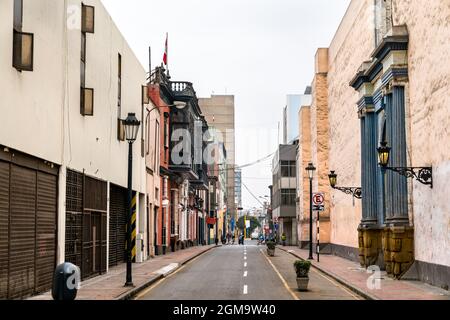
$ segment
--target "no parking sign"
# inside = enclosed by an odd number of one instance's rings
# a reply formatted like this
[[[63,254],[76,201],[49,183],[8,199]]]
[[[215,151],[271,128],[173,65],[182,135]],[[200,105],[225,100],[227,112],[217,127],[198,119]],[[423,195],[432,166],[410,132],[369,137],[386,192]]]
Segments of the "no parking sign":
[[[325,210],[324,201],[325,201],[325,197],[324,193],[314,193],[313,196],[313,210],[316,211],[323,211]]]

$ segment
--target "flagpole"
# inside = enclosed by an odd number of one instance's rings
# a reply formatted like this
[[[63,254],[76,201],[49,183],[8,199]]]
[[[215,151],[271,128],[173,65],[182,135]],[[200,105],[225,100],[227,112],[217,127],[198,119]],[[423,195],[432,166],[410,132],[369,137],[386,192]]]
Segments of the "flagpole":
[[[168,32],[166,32],[166,64],[167,72],[167,76],[170,80],[169,64],[168,42]]]

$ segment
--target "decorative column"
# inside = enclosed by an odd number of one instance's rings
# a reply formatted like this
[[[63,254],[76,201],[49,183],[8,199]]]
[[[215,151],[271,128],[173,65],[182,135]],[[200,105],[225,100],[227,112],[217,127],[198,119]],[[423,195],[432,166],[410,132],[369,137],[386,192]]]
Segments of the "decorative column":
[[[367,267],[377,264],[383,264],[378,260],[382,257],[381,240],[381,227],[378,220],[377,191],[377,156],[376,152],[377,144],[377,134],[376,117],[374,111],[373,97],[365,95],[358,103],[359,115],[361,122],[361,169],[362,191],[362,219],[358,230],[359,236],[359,248],[360,262],[363,267]],[[360,91],[365,93],[372,92],[372,85],[369,83],[364,83],[360,89]]]
[[[362,201],[363,209],[363,218],[361,224],[367,226],[378,226],[377,203],[377,187],[376,189],[377,181],[377,157],[376,153],[377,143],[375,116],[373,110],[373,106],[365,106],[365,115],[361,120],[363,125],[362,132],[363,140],[361,141],[362,145],[362,187],[363,197]]]
[[[389,129],[389,133],[387,136],[388,142],[392,147],[391,155],[390,166],[395,167],[407,167],[406,148],[405,106],[405,90],[403,86],[394,86],[392,92],[392,97],[387,101],[391,102],[386,106],[388,114],[387,121],[387,126]],[[408,208],[408,200],[407,178],[391,171],[387,178],[387,182],[388,186],[387,190],[388,198],[387,209],[386,213],[387,217],[387,224],[394,225],[409,225]]]
[[[396,278],[400,278],[410,267],[414,261],[414,227],[410,226],[408,211],[408,191],[407,178],[397,173],[388,170],[386,173],[385,194],[386,225],[383,232],[383,244],[384,258],[388,274]],[[406,137],[405,90],[407,70],[398,68],[393,68],[384,76],[391,79],[386,86],[387,95],[385,101],[386,123],[386,140],[392,149],[389,166],[396,167],[407,167]]]

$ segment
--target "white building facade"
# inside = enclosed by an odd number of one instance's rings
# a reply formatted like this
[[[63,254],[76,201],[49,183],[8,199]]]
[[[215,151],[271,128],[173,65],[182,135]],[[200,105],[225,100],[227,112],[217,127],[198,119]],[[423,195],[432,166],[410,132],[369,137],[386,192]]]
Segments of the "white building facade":
[[[2,89],[0,139],[0,298],[26,297],[50,289],[54,267],[66,260],[80,266],[83,279],[107,272],[109,268],[125,261],[124,244],[127,194],[128,143],[124,140],[123,119],[133,112],[140,121],[144,113],[142,86],[146,81],[146,73],[99,0],[78,1],[6,0],[0,2],[0,80]],[[151,238],[147,229],[151,222],[151,215],[146,208],[147,201],[145,152],[138,138],[133,149],[133,182],[135,213],[132,224],[136,231],[133,254],[134,261],[142,261],[152,253],[145,249],[144,241]],[[153,195],[152,206],[158,205]]]

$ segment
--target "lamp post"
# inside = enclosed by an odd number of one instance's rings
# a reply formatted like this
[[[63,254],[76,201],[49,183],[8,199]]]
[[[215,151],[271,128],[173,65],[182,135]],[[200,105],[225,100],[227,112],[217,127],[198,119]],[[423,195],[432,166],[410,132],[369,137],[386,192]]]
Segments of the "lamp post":
[[[313,243],[313,238],[312,234],[313,230],[313,226],[312,222],[313,218],[313,205],[312,184],[314,173],[316,169],[313,164],[314,163],[309,163],[308,168],[307,166],[306,170],[308,173],[310,184],[310,240],[309,255],[308,259],[313,261],[313,247],[312,249]]]
[[[329,175],[329,179],[331,187],[344,193],[352,196],[357,199],[362,199],[362,188],[358,187],[337,187],[337,175],[335,171],[331,171]]]
[[[407,178],[414,178],[424,185],[427,185],[433,188],[432,167],[388,167],[390,159],[390,153],[391,149],[388,145],[386,141],[383,141],[378,149],[377,149],[379,157],[379,164],[384,171],[389,170],[397,173]]]
[[[132,228],[131,224],[132,216],[132,208],[131,204],[132,200],[132,146],[135,141],[136,141],[138,132],[139,131],[140,121],[136,118],[135,113],[129,113],[127,118],[125,119],[124,124],[125,129],[126,139],[129,145],[128,158],[128,201],[127,234],[127,256],[126,277],[126,281],[125,286],[133,286],[132,277],[132,266],[131,253],[132,249],[131,244],[131,238]]]

